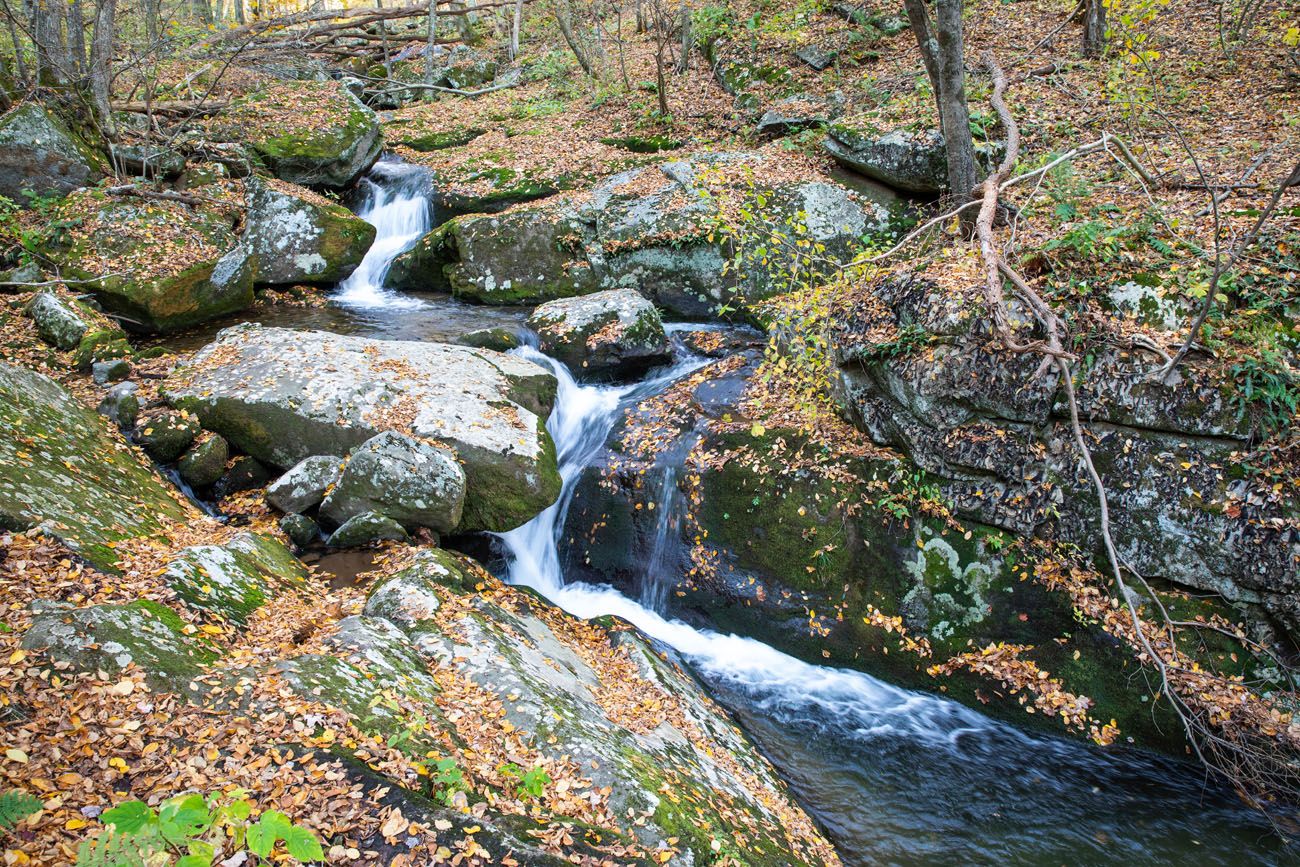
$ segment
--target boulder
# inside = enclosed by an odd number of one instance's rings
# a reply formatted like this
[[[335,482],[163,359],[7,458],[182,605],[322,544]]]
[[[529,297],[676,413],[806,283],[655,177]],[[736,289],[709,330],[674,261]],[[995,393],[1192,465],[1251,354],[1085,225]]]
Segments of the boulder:
[[[61,195],[96,182],[107,170],[103,156],[67,127],[64,123],[35,102],[27,102],[0,116],[0,194],[20,205],[27,205],[29,196]]]
[[[348,519],[331,534],[327,541],[328,546],[336,548],[347,548],[364,546],[376,542],[389,540],[406,541],[408,536],[402,525],[393,519],[376,512],[364,512]]]
[[[190,447],[201,431],[199,420],[194,414],[183,411],[167,411],[148,417],[138,423],[133,435],[134,440],[155,460],[161,463],[169,463],[176,460]]]
[[[487,349],[500,352],[507,352],[524,344],[517,330],[506,327],[481,328],[466,333],[454,340],[457,344],[474,348]]]
[[[129,361],[124,358],[116,358],[101,361],[97,361],[92,364],[92,380],[99,385],[106,385],[119,382],[128,378],[133,370]]]
[[[89,330],[91,319],[77,302],[62,297],[52,291],[43,290],[36,293],[28,304],[27,312],[34,322],[38,334],[43,340],[59,349],[68,350],[76,348]]]
[[[207,434],[183,454],[178,461],[176,469],[182,480],[194,488],[205,488],[217,482],[225,472],[229,454],[228,444],[223,437],[215,434]]]
[[[943,136],[937,129],[918,132],[904,130],[882,131],[845,122],[832,124],[823,145],[827,153],[842,165],[897,190],[920,195],[935,195],[947,188],[947,162]],[[999,146],[976,143],[976,161],[986,173],[1000,157]]]
[[[348,187],[378,159],[384,144],[379,119],[349,90],[336,81],[277,81],[238,101],[212,122],[212,130],[229,142],[247,142],[278,178],[295,184],[340,189]]]
[[[375,239],[375,228],[343,207],[305,189],[279,180],[268,181],[254,176],[246,180],[247,210],[243,243],[257,258],[257,282],[261,284],[332,283],[346,278],[361,261]]]
[[[185,605],[243,626],[255,611],[281,594],[299,592],[306,588],[307,569],[280,543],[266,536],[243,532],[221,545],[197,545],[182,549],[164,568],[163,577]]]
[[[189,513],[170,488],[141,462],[136,451],[107,429],[105,421],[47,376],[0,362],[0,526],[22,530],[38,526],[101,569],[113,569],[118,558],[113,548],[117,542],[136,537],[165,534],[172,523],[185,519]]]
[[[810,128],[825,126],[841,114],[843,107],[843,101],[837,93],[834,97],[823,99],[800,95],[787,98],[772,105],[760,116],[757,125],[759,134],[778,136]]]
[[[189,365],[178,368],[163,385],[163,394],[172,404],[196,411],[206,428],[222,433],[235,447],[276,467],[290,467],[309,456],[345,454],[380,432],[392,430],[415,438],[435,440],[455,450],[467,480],[460,531],[503,531],[522,524],[553,502],[560,488],[554,446],[543,425],[555,396],[555,377],[537,365],[509,355],[437,343],[373,340],[333,334],[244,325],[222,331],[215,342],[196,354]]]
[[[122,382],[109,389],[98,406],[99,413],[105,416],[122,430],[128,430],[135,427],[141,405],[137,396],[138,386],[135,382]]]
[[[287,514],[280,519],[279,527],[298,549],[306,548],[316,542],[320,535],[319,527],[311,518],[300,514]]]
[[[301,513],[321,503],[328,491],[337,483],[342,471],[343,459],[333,455],[314,455],[303,459],[280,477],[266,489],[267,503],[287,514]]]
[[[669,360],[671,356],[662,322],[653,304],[632,289],[614,289],[574,298],[551,301],[537,307],[528,323],[538,334],[542,351],[564,363],[577,373],[595,377],[610,375],[628,375]]]
[[[106,310],[119,316],[131,328],[144,331],[173,331],[244,308],[253,302],[253,281],[257,265],[249,250],[239,245],[235,229],[240,207],[209,205],[194,207],[174,201],[112,196],[97,188],[70,194],[51,219],[67,226],[42,249],[71,286],[92,291]]]
[[[77,672],[117,674],[132,664],[143,670],[147,684],[157,691],[188,692],[194,678],[216,659],[217,653],[203,642],[187,637],[182,631],[185,624],[175,612],[161,604],[144,600],[122,605],[99,605],[82,608],[73,608],[60,604],[45,603],[38,609],[35,604],[31,626],[22,638],[23,647],[30,650],[44,649],[52,661],[66,664]]]
[[[391,518],[406,527],[424,527],[447,534],[461,524],[466,478],[453,453],[393,431],[384,431],[353,450],[339,479],[321,503],[320,516],[339,525],[364,512],[376,512]]]
[[[214,499],[220,500],[237,493],[253,490],[264,486],[270,479],[270,473],[264,465],[255,458],[248,455],[239,455],[230,462],[226,470],[213,486],[212,495]]]
[[[830,67],[835,61],[838,55],[838,51],[832,48],[827,48],[814,44],[808,44],[795,51],[795,56],[816,71],[820,72]]]

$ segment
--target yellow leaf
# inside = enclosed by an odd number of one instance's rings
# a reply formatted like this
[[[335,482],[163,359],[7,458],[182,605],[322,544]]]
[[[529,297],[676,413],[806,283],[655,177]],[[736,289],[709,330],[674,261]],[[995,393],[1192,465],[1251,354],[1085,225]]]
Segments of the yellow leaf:
[[[20,649],[14,651],[8,659],[8,663],[12,665],[22,661],[26,656],[26,652]]]
[[[20,763],[27,763],[29,759],[28,755],[23,750],[15,748],[10,748],[5,751],[5,756],[11,760]]]

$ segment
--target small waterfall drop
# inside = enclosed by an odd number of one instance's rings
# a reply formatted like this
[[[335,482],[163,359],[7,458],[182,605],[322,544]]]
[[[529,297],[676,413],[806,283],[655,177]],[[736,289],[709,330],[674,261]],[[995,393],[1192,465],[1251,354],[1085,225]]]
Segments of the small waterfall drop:
[[[345,306],[360,308],[416,308],[424,306],[421,300],[405,297],[384,287],[384,280],[394,260],[411,247],[432,228],[432,205],[428,195],[430,180],[430,170],[394,159],[384,159],[377,163],[362,181],[364,200],[357,214],[376,228],[375,241],[353,273],[340,283],[332,300]]]

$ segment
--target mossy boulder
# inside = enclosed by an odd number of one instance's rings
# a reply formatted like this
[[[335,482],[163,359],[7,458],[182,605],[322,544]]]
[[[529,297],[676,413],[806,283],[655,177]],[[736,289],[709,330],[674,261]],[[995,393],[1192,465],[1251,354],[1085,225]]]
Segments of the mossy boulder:
[[[299,550],[305,548],[316,542],[320,535],[320,530],[315,521],[305,515],[297,514],[287,514],[280,519],[279,526],[282,531]]]
[[[0,525],[21,531],[38,525],[98,567],[112,569],[116,564],[115,543],[139,536],[165,534],[170,523],[183,520],[188,513],[168,486],[145,466],[131,447],[108,430],[105,420],[85,407],[54,381],[36,372],[0,363]]]
[[[182,632],[183,623],[172,609],[154,602],[140,601],[123,605],[101,605],[79,608],[47,603],[35,610],[31,626],[22,638],[23,647],[31,650],[44,649],[52,661],[69,664],[77,672],[103,672],[114,674],[133,664],[143,671],[148,685],[155,690],[185,693],[190,690],[190,682],[217,658],[214,650]]]
[[[542,351],[563,362],[577,374],[590,377],[625,376],[667,361],[671,356],[660,315],[652,303],[630,288],[599,292],[577,298],[550,301],[537,307],[528,323],[538,334]]]
[[[267,502],[275,508],[289,514],[301,513],[321,503],[331,488],[338,482],[344,463],[342,458],[332,455],[314,455],[303,459],[268,486],[266,493]]]
[[[207,434],[187,450],[177,461],[177,471],[183,481],[195,488],[205,488],[217,482],[226,470],[226,464],[230,457],[228,444],[222,436],[214,434]]]
[[[71,195],[61,203],[51,222],[68,228],[52,233],[42,251],[59,269],[69,286],[93,292],[105,310],[118,316],[129,328],[146,331],[174,331],[251,305],[256,262],[248,249],[240,245],[235,229],[242,208],[238,204],[193,206],[175,201],[109,195],[102,189],[87,189]]]
[[[465,473],[450,450],[433,446],[394,431],[384,431],[351,451],[341,475],[320,505],[320,515],[338,526],[364,512],[378,512],[408,528],[425,527],[440,533],[449,533],[461,524],[466,484]]]
[[[237,448],[273,466],[288,467],[311,455],[343,455],[384,430],[435,440],[455,450],[467,480],[460,531],[504,531],[525,522],[554,501],[560,487],[554,445],[543,426],[555,396],[554,375],[536,365],[513,356],[445,344],[378,340],[246,325],[227,330],[164,383],[166,400],[197,412],[205,428],[219,432]]]
[[[60,119],[36,102],[26,102],[0,116],[0,194],[21,205],[29,204],[29,196],[62,195],[95,182],[107,172],[107,166],[103,155]]]
[[[278,180],[266,180],[253,176],[246,181],[248,207],[243,242],[257,258],[257,283],[262,284],[332,283],[347,278],[362,260],[375,238],[375,228],[343,207],[303,188]]]
[[[408,535],[402,525],[395,520],[376,511],[368,511],[353,516],[344,521],[327,539],[327,546],[334,548],[348,548],[359,547],[382,541],[407,541]]]
[[[494,327],[473,330],[464,334],[454,340],[457,344],[475,348],[486,349],[501,352],[507,352],[524,344],[518,330],[506,327]]]
[[[73,365],[83,370],[99,361],[123,357],[130,353],[130,347],[123,332],[102,314],[80,299],[49,290],[41,290],[34,295],[26,307],[27,314],[31,317],[42,340],[59,349],[73,352]]]
[[[163,577],[186,605],[240,625],[245,624],[253,613],[282,594],[302,592],[306,588],[307,570],[282,544],[266,536],[245,532],[220,545],[198,545],[182,549],[165,567]]]
[[[183,411],[165,411],[141,420],[134,431],[133,438],[153,459],[162,463],[169,463],[175,461],[191,446],[202,430],[198,419],[194,414]]]
[[[946,152],[942,133],[936,130],[882,130],[859,118],[850,118],[844,122],[831,124],[823,144],[825,151],[840,164],[899,191],[924,195],[935,195],[947,188]],[[984,173],[990,171],[1000,157],[998,146],[976,143],[976,162]]]
[[[442,131],[396,131],[391,124],[387,130],[397,143],[419,152],[429,152],[464,146],[485,133],[485,129],[473,127],[459,127]]]

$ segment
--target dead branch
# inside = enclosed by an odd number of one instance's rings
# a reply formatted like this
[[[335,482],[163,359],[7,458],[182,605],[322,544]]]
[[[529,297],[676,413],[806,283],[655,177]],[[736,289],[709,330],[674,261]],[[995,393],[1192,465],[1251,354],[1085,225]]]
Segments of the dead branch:
[[[224,206],[230,204],[213,199],[190,196],[170,191],[158,191],[145,189],[132,185],[121,185],[106,188],[104,192],[109,195],[122,196],[176,202],[190,206],[211,205]]]
[[[229,105],[229,101],[210,102],[202,100],[165,100],[156,102],[140,101],[112,102],[112,110],[144,114],[183,115],[196,116],[218,113]]]

